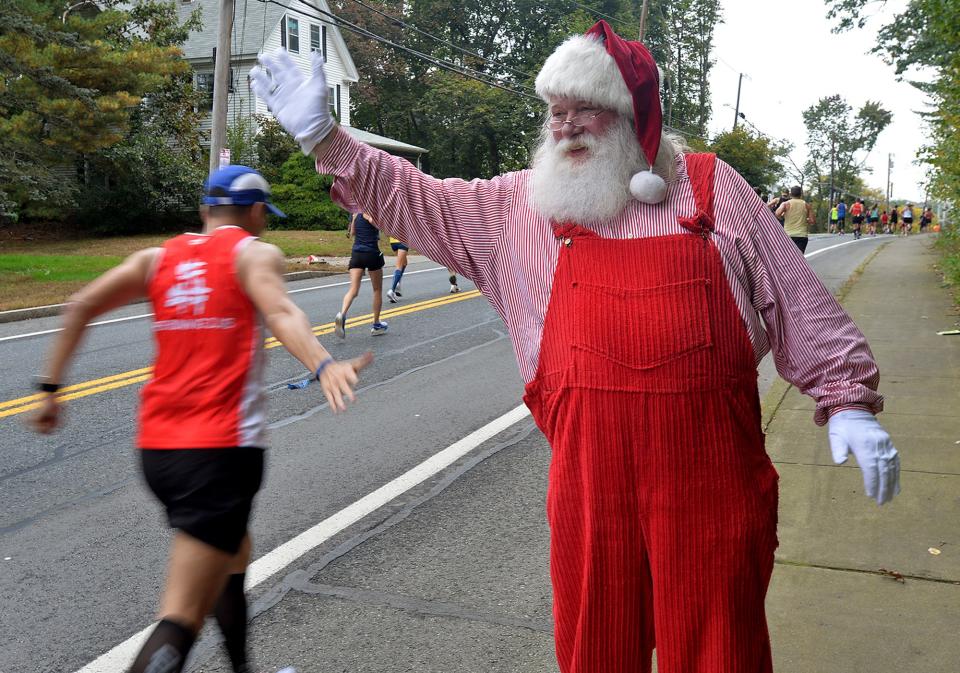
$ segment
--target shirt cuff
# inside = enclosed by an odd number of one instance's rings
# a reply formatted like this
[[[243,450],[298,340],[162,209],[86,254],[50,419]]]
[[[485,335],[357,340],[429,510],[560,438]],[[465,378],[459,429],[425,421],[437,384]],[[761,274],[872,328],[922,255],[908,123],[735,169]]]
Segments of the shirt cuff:
[[[338,125],[334,131],[334,135],[322,156],[316,159],[316,169],[318,173],[339,176],[344,175],[353,165],[362,149],[363,145],[354,139],[351,135]]]

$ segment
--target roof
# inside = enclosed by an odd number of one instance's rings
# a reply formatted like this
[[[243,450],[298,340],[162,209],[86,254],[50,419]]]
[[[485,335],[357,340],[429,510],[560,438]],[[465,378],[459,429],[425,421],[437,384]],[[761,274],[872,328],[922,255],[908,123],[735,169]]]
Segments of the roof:
[[[236,7],[234,23],[232,52],[234,56],[247,55],[256,55],[261,49],[264,41],[272,32],[286,11],[286,7],[271,3],[256,2],[248,5],[245,17],[243,3]],[[202,30],[191,33],[183,48],[186,59],[211,58],[213,49],[217,46],[217,29],[219,22],[219,0],[195,0],[188,3],[177,2],[177,6],[181,23],[188,18],[191,13],[199,7],[201,11]]]
[[[391,153],[422,154],[427,154],[429,150],[413,145],[348,126],[341,126],[342,129],[347,132],[357,140],[368,145],[378,148]]]
[[[301,3],[294,0],[276,0],[276,2],[235,3],[231,53],[233,58],[255,58],[263,49],[264,43],[278,26],[283,15],[290,11],[310,16],[317,21],[321,20],[332,28],[328,33],[343,63],[347,79],[357,82],[358,74],[354,62],[333,19],[322,14],[331,10],[325,0],[305,0]],[[201,11],[202,30],[191,33],[182,48],[186,59],[212,59],[213,50],[217,45],[220,0],[193,0],[189,3],[177,2],[178,17],[182,24],[198,6]],[[289,10],[289,5],[306,3],[307,7],[294,7]]]

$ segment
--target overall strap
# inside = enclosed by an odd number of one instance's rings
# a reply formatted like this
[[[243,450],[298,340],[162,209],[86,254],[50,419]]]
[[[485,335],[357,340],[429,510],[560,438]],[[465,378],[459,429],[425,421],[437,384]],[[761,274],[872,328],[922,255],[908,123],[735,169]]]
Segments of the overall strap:
[[[688,176],[690,180],[694,195],[696,207],[696,211],[692,217],[684,217],[678,218],[679,224],[690,231],[706,238],[708,234],[714,230],[714,182],[716,159],[716,155],[712,153],[697,153],[684,155]]]

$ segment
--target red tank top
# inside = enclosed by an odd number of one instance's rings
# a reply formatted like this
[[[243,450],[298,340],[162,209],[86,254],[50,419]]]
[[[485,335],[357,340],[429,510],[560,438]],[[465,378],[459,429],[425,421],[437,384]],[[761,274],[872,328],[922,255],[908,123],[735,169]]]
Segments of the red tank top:
[[[219,227],[212,235],[184,234],[165,243],[147,290],[155,315],[153,329],[157,350],[152,380],[142,389],[138,446],[147,449],[212,448],[243,446],[262,447],[265,425],[263,385],[263,336],[260,316],[235,275],[236,253],[256,238],[237,226]]]

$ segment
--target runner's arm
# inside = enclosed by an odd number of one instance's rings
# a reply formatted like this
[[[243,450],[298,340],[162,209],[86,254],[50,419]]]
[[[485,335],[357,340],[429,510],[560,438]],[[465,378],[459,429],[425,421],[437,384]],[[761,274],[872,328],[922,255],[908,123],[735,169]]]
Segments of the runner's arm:
[[[43,382],[60,386],[64,381],[71,358],[79,345],[90,321],[104,313],[145,295],[147,291],[147,283],[151,268],[159,252],[160,248],[149,248],[137,252],[90,283],[71,297],[63,313],[62,328],[55,338],[48,352],[41,377]],[[54,430],[59,420],[59,407],[54,394],[46,394],[39,412],[32,420],[34,428],[39,432],[46,434]]]
[[[315,336],[306,315],[291,299],[287,293],[283,282],[284,258],[279,249],[272,245],[255,240],[241,252],[237,260],[237,272],[241,283],[254,305],[263,317],[267,327],[289,352],[314,373],[331,357]],[[334,412],[346,410],[344,398],[352,401],[354,397],[353,389],[358,380],[357,373],[373,360],[369,352],[362,356],[346,362],[333,362],[325,366],[319,380]]]

